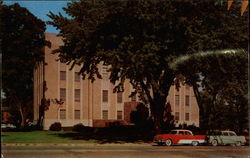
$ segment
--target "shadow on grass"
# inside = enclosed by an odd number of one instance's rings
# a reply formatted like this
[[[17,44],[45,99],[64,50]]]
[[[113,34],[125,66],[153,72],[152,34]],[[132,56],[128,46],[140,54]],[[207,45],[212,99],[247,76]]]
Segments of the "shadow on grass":
[[[55,135],[65,138],[70,138],[73,140],[84,140],[88,141],[92,140],[100,144],[111,143],[120,143],[118,144],[127,143],[147,143],[152,142],[153,136],[152,130],[150,130],[146,128],[141,128],[133,126],[132,127],[120,126],[118,127],[106,127],[102,128],[90,127],[85,127],[75,133],[62,133],[52,134]]]

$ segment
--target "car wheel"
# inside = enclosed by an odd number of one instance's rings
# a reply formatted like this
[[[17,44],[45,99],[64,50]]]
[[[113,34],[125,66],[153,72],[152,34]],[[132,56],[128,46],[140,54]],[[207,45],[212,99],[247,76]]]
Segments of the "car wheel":
[[[165,144],[168,146],[171,146],[172,144],[172,140],[171,139],[167,139]]]
[[[197,141],[193,141],[192,144],[194,146],[198,146],[199,142]]]
[[[218,141],[216,140],[212,140],[211,144],[213,145],[211,146],[217,146],[218,145]]]
[[[241,142],[239,141],[235,143],[235,146],[241,146]]]

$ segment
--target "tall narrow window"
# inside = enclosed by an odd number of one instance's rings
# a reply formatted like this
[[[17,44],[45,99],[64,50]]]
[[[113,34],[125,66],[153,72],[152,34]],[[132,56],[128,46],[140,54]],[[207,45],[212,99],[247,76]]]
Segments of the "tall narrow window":
[[[190,104],[189,96],[187,94],[185,97],[185,105],[187,106],[191,105]]]
[[[60,71],[60,80],[66,80],[66,71]]]
[[[104,102],[108,102],[108,90],[103,90],[102,93],[103,91],[102,100]]]
[[[136,95],[134,95],[131,97],[131,101],[136,101]]]
[[[103,78],[108,78],[108,73],[109,75],[108,71],[109,67],[108,69],[108,65],[103,65],[102,68],[102,74]]]
[[[60,109],[60,119],[66,119],[66,109]]]
[[[189,113],[185,113],[185,120],[188,121],[190,120],[190,114]]]
[[[75,116],[74,114],[75,118],[76,119],[80,119],[80,110],[75,110]]]
[[[102,116],[103,120],[108,120],[108,110],[103,110],[102,112]]]
[[[174,115],[175,119],[175,120],[179,121],[180,117],[179,119],[179,112],[175,112],[175,117]]]
[[[175,95],[175,105],[180,105],[180,96],[179,95]]]
[[[122,103],[123,101],[123,94],[124,93],[121,92],[117,93],[117,101],[118,103]]]
[[[122,120],[123,118],[123,112],[121,111],[117,111],[117,120]]]
[[[60,100],[62,101],[66,101],[66,88],[60,88]]]
[[[75,89],[75,102],[80,102],[80,89]]]
[[[75,82],[80,82],[80,74],[79,76],[78,72],[75,72]]]

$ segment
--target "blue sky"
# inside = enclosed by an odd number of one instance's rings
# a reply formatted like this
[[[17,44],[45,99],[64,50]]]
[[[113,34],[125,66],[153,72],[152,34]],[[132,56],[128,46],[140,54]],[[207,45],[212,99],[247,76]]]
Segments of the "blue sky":
[[[16,3],[19,3],[20,5],[21,6],[27,8],[29,11],[40,19],[44,21],[49,21],[50,19],[47,15],[49,12],[50,11],[54,13],[58,13],[61,12],[62,14],[62,15],[66,16],[66,14],[63,10],[62,8],[67,6],[67,3],[71,2],[69,1],[30,1],[26,0],[28,1],[4,1],[4,4],[9,5]],[[54,33],[58,33],[59,31],[55,29],[55,28],[50,25],[46,25],[46,32]]]

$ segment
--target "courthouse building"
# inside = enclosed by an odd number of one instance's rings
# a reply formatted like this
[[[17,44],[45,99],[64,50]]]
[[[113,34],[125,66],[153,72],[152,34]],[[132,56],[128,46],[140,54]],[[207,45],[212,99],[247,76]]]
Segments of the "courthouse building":
[[[129,124],[130,111],[134,110],[139,100],[138,96],[129,97],[133,89],[132,85],[128,82],[125,82],[124,88],[126,89],[121,93],[113,93],[114,85],[109,81],[108,77],[107,66],[103,65],[99,65],[99,71],[103,74],[103,79],[96,79],[93,83],[87,79],[83,80],[78,74],[80,67],[76,66],[71,70],[69,70],[70,66],[62,63],[56,59],[58,59],[57,54],[52,54],[51,52],[63,44],[62,40],[54,34],[46,33],[46,40],[51,41],[51,48],[45,47],[45,62],[46,64],[38,66],[34,71],[34,121],[38,120],[39,114],[39,107],[43,94],[43,81],[46,81],[46,85],[45,98],[51,100],[49,108],[45,113],[44,122],[44,128],[45,130],[49,129],[50,125],[56,122],[60,122],[63,127],[69,127],[79,123],[81,123],[86,126],[94,126],[96,127],[107,126],[109,122],[119,121],[125,124]],[[178,92],[173,85],[171,88],[167,99],[171,106],[172,112],[178,124],[186,123],[189,125],[193,124],[199,127],[199,110],[193,91],[191,87],[182,85]],[[56,103],[55,99],[64,101],[62,105]]]

